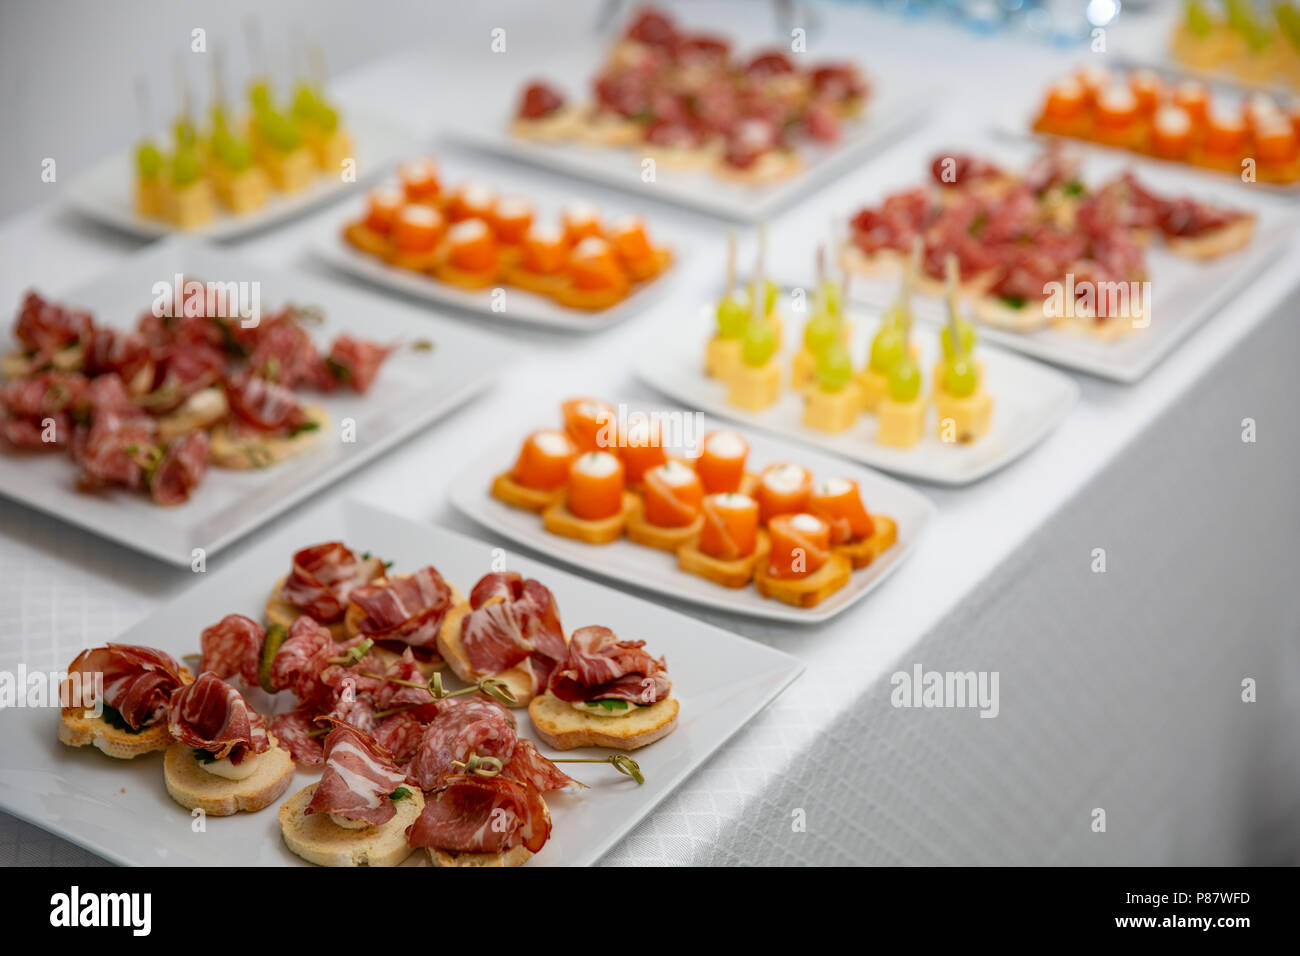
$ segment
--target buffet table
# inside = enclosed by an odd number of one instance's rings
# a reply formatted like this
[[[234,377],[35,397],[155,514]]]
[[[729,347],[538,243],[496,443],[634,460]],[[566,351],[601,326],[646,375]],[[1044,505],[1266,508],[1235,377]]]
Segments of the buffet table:
[[[913,557],[871,597],[823,626],[775,626],[682,605],[678,608],[794,654],[808,666],[805,675],[605,857],[608,864],[935,864],[1296,862],[1300,849],[1291,820],[1300,788],[1300,602],[1292,545],[1299,524],[1300,432],[1294,421],[1299,330],[1292,297],[1300,280],[1300,245],[1292,243],[1280,259],[1142,382],[1128,387],[1077,375],[1082,399],[1063,425],[1026,457],[972,487],[926,488],[940,514]],[[595,335],[572,336],[500,326],[524,354],[490,391],[386,457],[325,491],[490,538],[445,503],[445,488],[467,450],[518,407],[553,404],[576,391],[622,400],[657,397],[627,371],[640,343],[656,336],[699,335],[698,312],[720,281],[725,224],[669,206],[654,206],[654,221],[691,245],[670,291],[645,314]],[[61,667],[83,646],[105,642],[193,583],[193,577],[19,506],[0,500],[0,669]],[[982,132],[1001,90],[1023,82],[1033,89],[1075,57],[1012,39],[973,40],[970,35],[834,6],[820,9],[827,50],[858,53],[883,77],[901,70],[937,78],[942,90],[926,129],[881,156],[928,157],[928,148]],[[341,101],[392,114],[426,141],[454,116],[492,116],[489,92],[456,86],[483,58],[445,37],[435,49],[416,49],[338,79]],[[54,202],[0,225],[0,302],[14,303],[27,287],[59,292],[112,268],[139,244],[80,221]],[[985,720],[976,709],[895,707],[891,675],[923,671],[997,672],[997,714]],[[769,224],[776,245],[813,243],[872,183],[870,164],[819,192]],[[305,248],[338,222],[335,208],[234,245],[252,261],[331,275]],[[0,816],[0,864],[95,863],[97,858],[8,816]],[[629,204],[615,193],[439,146],[435,151],[564,195]],[[530,36],[512,70],[526,70],[530,52],[563,48],[564,25],[552,37]],[[210,565],[237,561],[255,534],[209,560]],[[1241,701],[1246,678],[1257,680],[1257,702]],[[1256,422],[1257,441],[1241,440],[1246,417]],[[450,103],[434,93],[454,87],[465,92]],[[1097,548],[1105,549],[1106,572],[1094,572]],[[699,11],[726,16],[727,7],[708,3]]]

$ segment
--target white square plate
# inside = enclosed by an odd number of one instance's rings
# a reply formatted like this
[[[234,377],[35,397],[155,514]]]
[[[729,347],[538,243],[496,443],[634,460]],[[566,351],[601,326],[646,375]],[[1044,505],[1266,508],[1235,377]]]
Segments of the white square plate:
[[[642,158],[635,149],[611,148],[574,142],[557,144],[531,142],[513,138],[508,129],[510,117],[505,114],[477,125],[448,129],[445,134],[461,143],[502,156],[732,220],[754,222],[771,218],[776,212],[866,160],[868,156],[895,141],[900,132],[921,118],[932,100],[928,90],[893,82],[875,87],[862,118],[843,124],[840,142],[828,147],[804,143],[799,146],[805,167],[794,176],[768,185],[751,186],[731,182],[705,172],[677,169],[660,162],[653,182],[643,179]],[[568,85],[574,89],[587,87],[585,83]]]
[[[898,524],[897,543],[863,570],[854,570],[850,583],[814,607],[801,608],[761,596],[753,585],[733,590],[679,568],[675,555],[623,539],[604,545],[592,545],[545,531],[540,515],[507,505],[489,493],[493,477],[509,469],[524,438],[533,430],[555,424],[542,419],[520,425],[516,431],[488,445],[484,453],[457,475],[448,488],[448,499],[465,514],[488,527],[539,552],[602,577],[684,601],[752,617],[806,624],[824,621],[846,610],[878,586],[908,557],[936,512],[933,503],[913,489],[869,470],[848,466],[833,458],[760,435],[745,435],[751,447],[749,471],[757,471],[769,464],[785,461],[801,464],[818,477],[844,476],[857,481],[868,509],[892,517]],[[702,415],[698,436],[725,425]],[[651,407],[633,404],[630,411],[652,411]]]
[[[348,109],[344,114],[344,122],[353,137],[358,182],[345,182],[338,176],[319,175],[305,189],[289,194],[274,191],[262,207],[246,215],[235,215],[219,209],[210,224],[192,230],[179,230],[164,221],[138,216],[133,207],[134,153],[128,152],[106,158],[68,184],[67,201],[78,212],[101,223],[137,236],[155,238],[176,233],[216,240],[233,239],[287,220],[339,197],[373,176],[413,149],[411,137],[381,117],[361,110]]]
[[[592,332],[605,329],[645,309],[658,299],[673,281],[686,252],[679,243],[672,243],[675,264],[652,281],[641,286],[619,304],[601,311],[586,311],[568,308],[545,296],[507,285],[498,287],[505,293],[501,308],[493,308],[497,297],[494,289],[467,290],[414,271],[392,265],[353,247],[342,235],[343,224],[361,218],[364,204],[353,204],[329,231],[314,242],[312,248],[317,257],[333,267],[390,291],[395,291],[431,303],[476,313],[484,317],[578,332]],[[647,227],[653,242],[662,242],[651,220]],[[558,209],[543,212],[558,215]]]
[[[977,347],[977,356],[985,365],[985,386],[995,401],[990,433],[968,445],[946,443],[938,439],[934,408],[929,409],[924,438],[909,450],[876,443],[876,417],[864,414],[852,428],[836,435],[821,432],[802,425],[803,397],[788,387],[792,347],[782,351],[783,394],[776,404],[755,413],[734,407],[726,401],[726,386],[702,373],[706,331],[699,339],[661,337],[643,344],[634,372],[654,388],[687,405],[804,442],[861,463],[904,476],[942,484],[957,485],[976,481],[1023,455],[1063,420],[1078,399],[1078,385],[1061,373],[986,345]],[[917,326],[912,337],[920,352],[925,395],[931,390],[931,370],[939,354],[936,330]],[[852,354],[857,362],[865,356],[879,323],[878,316],[854,315]],[[785,318],[787,343],[798,342],[803,326],[798,317]],[[710,309],[702,314],[699,328],[707,329],[714,323]]]
[[[400,348],[387,360],[368,395],[342,390],[326,395],[303,392],[326,407],[336,427],[346,417],[356,421],[355,443],[323,438],[314,450],[266,469],[243,472],[212,467],[190,501],[172,508],[155,505],[147,495],[123,489],[107,489],[91,495],[75,489],[77,467],[65,452],[31,453],[0,446],[0,494],[180,567],[190,565],[194,547],[214,552],[436,420],[491,383],[513,353],[495,338],[452,321],[438,320],[408,306],[383,302],[320,277],[268,270],[217,247],[180,237],[142,250],[93,283],[73,290],[40,290],[57,301],[90,309],[96,321],[112,327],[131,327],[153,302],[155,282],[171,283],[176,274],[212,281],[260,281],[262,307],[270,311],[290,302],[321,307],[325,320],[310,331],[318,346],[325,347],[341,331],[380,341],[433,340],[432,352]]]
[[[554,826],[551,839],[530,865],[589,865],[595,862],[802,672],[803,666],[789,655],[650,603],[514,554],[506,555],[506,567],[541,581],[555,593],[566,631],[597,622],[630,639],[645,639],[653,653],[666,656],[681,711],[677,728],[665,738],[634,753],[647,781],[642,786],[602,764],[564,766],[591,788],[578,794],[547,795]],[[180,865],[306,865],[283,845],[274,805],[259,812],[207,820],[205,833],[192,832],[190,814],[170,799],[164,786],[161,754],[117,762],[90,748],[72,749],[58,743],[56,708],[8,710],[5,720],[6,746],[0,761],[0,807],[108,859],[127,864]],[[317,541],[338,539],[393,560],[397,569],[412,569],[432,563],[465,593],[490,568],[493,546],[444,529],[344,501],[310,513],[267,538],[233,564],[209,572],[199,584],[119,637],[119,641],[157,646],[178,657],[198,652],[200,630],[230,612],[259,617],[269,586],[282,575],[294,550]],[[319,777],[316,773],[298,772],[284,799]],[[525,711],[519,711],[521,733],[536,740]],[[564,756],[608,756],[608,750],[573,750]],[[424,863],[426,856],[414,852],[407,863]]]
[[[1189,195],[1198,200],[1241,208],[1258,215],[1256,232],[1248,248],[1215,260],[1199,261],[1171,254],[1156,241],[1146,250],[1151,282],[1150,325],[1113,341],[1051,328],[1025,333],[980,326],[982,339],[1052,363],[1127,384],[1141,379],[1278,255],[1300,225],[1300,218],[1274,195],[1249,190],[1126,153],[1072,148],[1082,158],[1082,174],[1088,185],[1097,185],[1126,169],[1133,169],[1143,183],[1163,195]],[[1021,170],[1045,145],[1022,136],[1012,139],[979,141],[962,150]],[[900,177],[881,175],[879,191],[863,196],[850,210],[850,215],[868,203],[874,204],[898,188],[908,188],[928,180],[931,154],[907,156],[910,173]],[[851,287],[854,300],[882,309],[897,295],[897,277],[867,278],[855,276]],[[944,322],[945,310],[939,297],[917,294],[914,313],[922,323]],[[800,274],[793,285],[813,281]],[[811,249],[802,258],[812,263]]]

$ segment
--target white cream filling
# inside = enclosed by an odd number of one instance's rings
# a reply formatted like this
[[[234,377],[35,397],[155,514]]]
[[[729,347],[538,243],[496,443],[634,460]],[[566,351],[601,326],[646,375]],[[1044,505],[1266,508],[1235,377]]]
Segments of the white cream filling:
[[[801,466],[789,464],[780,466],[768,472],[763,479],[765,485],[774,492],[785,493],[797,491],[805,482],[807,478],[807,473]]]
[[[852,484],[848,479],[835,477],[827,479],[822,483],[820,491],[821,495],[828,497],[836,497],[852,491]]]
[[[482,219],[467,219],[455,225],[450,232],[450,237],[453,243],[464,243],[476,240],[488,234],[488,227]]]
[[[616,473],[619,466],[618,458],[607,452],[596,451],[585,454],[575,463],[575,470],[592,477],[607,477]]]
[[[573,708],[584,714],[600,717],[614,719],[628,717],[639,709],[637,705],[622,701],[627,704],[626,708],[607,710],[601,706],[589,706],[585,701],[570,702]]]
[[[747,446],[743,438],[734,431],[712,433],[705,442],[705,448],[711,453],[719,457],[728,459],[744,457],[747,453]]]
[[[228,757],[206,762],[196,759],[200,767],[207,773],[226,779],[237,781],[246,779],[256,773],[259,761],[263,755],[259,754],[246,753],[244,757],[239,764],[233,764]]]
[[[1167,105],[1161,107],[1157,112],[1154,120],[1156,128],[1163,134],[1171,136],[1185,135],[1191,130],[1191,120],[1187,111],[1177,106]]]
[[[572,444],[565,434],[556,430],[541,430],[533,434],[533,440],[538,449],[548,456],[559,457],[572,453]]]
[[[329,818],[333,823],[342,828],[352,830],[357,830],[366,828],[372,826],[369,822],[361,820],[356,820],[334,813],[328,813]]]
[[[668,461],[655,469],[666,484],[675,488],[691,484],[695,479],[695,474],[693,470],[676,461]]]
[[[813,515],[806,513],[800,513],[793,516],[790,520],[791,526],[797,530],[806,533],[816,533],[820,531],[824,528],[824,524],[821,519]]]

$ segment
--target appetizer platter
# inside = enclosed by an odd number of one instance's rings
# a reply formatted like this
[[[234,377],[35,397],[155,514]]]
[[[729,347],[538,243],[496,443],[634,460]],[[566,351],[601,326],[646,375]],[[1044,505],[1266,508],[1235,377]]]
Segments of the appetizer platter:
[[[806,623],[828,619],[862,598],[904,560],[933,516],[933,506],[917,492],[868,471],[714,424],[700,414],[576,398],[565,401],[552,419],[520,423],[517,440],[490,448],[451,483],[448,497],[458,509],[488,527],[544,553],[609,578],[689,602],[756,617]]]
[[[84,650],[68,666],[59,705],[13,712],[14,763],[28,771],[0,780],[0,806],[112,860],[128,864],[393,866],[589,865],[595,861],[798,675],[802,665],[778,651],[452,532],[345,501],[297,520],[109,644]]]
[[[849,208],[836,244],[853,279],[849,296],[879,309],[891,306],[918,235],[922,242],[922,258],[915,289],[915,316],[928,324],[947,321],[941,286],[948,255],[958,257],[961,301],[987,341],[1058,364],[1127,383],[1138,380],[1280,252],[1295,224],[1293,215],[1262,196],[1120,153],[1049,148],[1021,139],[985,142],[977,151],[935,150],[927,163],[901,158],[881,175],[875,198]],[[813,278],[786,274],[782,280],[793,287],[812,288]]]
[[[343,115],[317,79],[298,79],[289,91],[278,94],[266,73],[249,82],[244,104],[228,101],[220,74],[220,57],[213,53],[214,87],[207,117],[195,117],[188,87],[181,85],[181,109],[165,135],[145,135],[129,154],[110,157],[71,182],[67,194],[72,207],[87,217],[135,235],[154,237],[180,232],[216,239],[234,238],[291,218],[338,196],[375,171],[393,162],[411,144],[408,136],[382,118],[357,110]]]
[[[1300,186],[1300,106],[1263,91],[1248,94],[1188,77],[1138,66],[1089,66],[1057,79],[1043,95],[1030,124],[1033,132],[1134,153],[1167,163],[1194,167],[1251,185],[1262,184],[1294,193]]]
[[[1285,86],[1300,90],[1300,7],[1289,0],[1272,3],[1272,23],[1267,13],[1245,0],[1183,0],[1183,13],[1175,25],[1170,40],[1170,55],[1181,68],[1215,77],[1230,78],[1239,83],[1255,86]]]
[[[177,239],[138,253],[101,281],[46,298],[33,290],[21,302],[0,367],[0,494],[172,563],[190,566],[196,548],[210,553],[427,425],[490,383],[506,351],[483,336],[396,306],[382,305],[323,280],[288,273],[276,274],[204,244]]]
[[[729,218],[749,220],[765,217],[836,174],[852,167],[918,117],[927,99],[921,91],[890,82],[878,90],[854,62],[820,60],[784,47],[738,52],[727,37],[694,32],[662,11],[648,6],[637,12],[589,79],[567,61],[556,69],[563,81],[533,79],[522,87],[510,118],[495,129],[462,127],[450,132],[459,139],[480,148]],[[566,92],[587,85],[593,90],[590,104],[571,102]]]
[[[864,464],[935,483],[962,484],[979,479],[1026,452],[1062,420],[1077,399],[1078,387],[1063,375],[979,344],[979,335],[957,302],[957,258],[948,257],[947,319],[940,328],[915,328],[911,289],[921,276],[922,243],[915,240],[895,301],[875,320],[854,319],[846,312],[844,281],[830,278],[821,267],[800,329],[794,326],[797,315],[765,274],[760,263],[750,283],[736,287],[733,243],[724,296],[703,315],[701,337],[646,345],[634,369],[645,382],[682,403],[818,446]]]
[[[579,330],[603,328],[646,307],[668,282],[675,255],[639,215],[612,214],[590,202],[574,201],[547,215],[528,196],[500,194],[496,185],[475,179],[444,183],[440,165],[428,156],[399,165],[395,182],[370,190],[363,205],[348,214],[340,230],[317,244],[316,253],[333,266],[380,285],[430,301],[516,321]]]

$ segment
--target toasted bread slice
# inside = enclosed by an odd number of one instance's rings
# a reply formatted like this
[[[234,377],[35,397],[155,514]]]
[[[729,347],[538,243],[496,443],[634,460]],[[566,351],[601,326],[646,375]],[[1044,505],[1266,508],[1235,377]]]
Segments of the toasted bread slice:
[[[119,729],[106,722],[102,716],[87,716],[84,707],[66,707],[61,709],[61,718],[58,731],[59,740],[66,745],[74,747],[92,746],[108,756],[118,759],[132,759],[147,753],[167,750],[172,740],[165,720],[138,732]]]
[[[640,544],[666,551],[675,552],[698,535],[703,525],[703,517],[701,513],[689,524],[677,527],[669,527],[654,525],[646,521],[644,515],[644,503],[639,497],[627,517],[626,531],[629,539]]]
[[[1170,251],[1181,256],[1202,260],[1216,258],[1236,251],[1248,244],[1253,236],[1255,225],[1255,217],[1247,216],[1232,221],[1218,229],[1212,230],[1195,237],[1185,237],[1171,236],[1165,240]]]
[[[519,117],[512,121],[510,128],[511,135],[517,138],[536,142],[553,143],[571,139],[577,135],[583,120],[581,111],[573,106],[564,106],[550,115],[535,119]]]
[[[833,552],[825,564],[817,571],[800,578],[779,578],[769,575],[766,562],[761,563],[755,573],[755,582],[760,593],[796,606],[808,608],[816,605],[849,582],[852,568],[850,559],[844,555]]]
[[[322,436],[330,427],[330,418],[325,408],[317,403],[302,406],[311,425],[295,434],[283,436],[236,433],[227,425],[223,424],[213,429],[209,451],[209,460],[215,465],[236,470],[247,470],[265,468],[306,452],[318,445]]]
[[[361,635],[360,624],[366,614],[356,603],[349,603],[342,623],[346,639]],[[388,647],[375,646],[371,652],[385,668],[397,660],[400,654],[389,648],[401,643],[395,640]],[[450,593],[451,607],[448,614],[457,606],[465,602],[465,597],[453,584],[447,582]],[[420,670],[426,674],[441,668],[444,662],[438,655],[428,662],[419,661]],[[373,584],[383,584],[388,581],[409,577],[409,575],[394,575],[391,579],[381,577],[369,583]]]
[[[493,496],[513,506],[540,513],[550,506],[562,501],[564,494],[564,487],[549,491],[529,488],[516,482],[508,471],[495,477],[490,490]]]
[[[583,712],[548,691],[532,700],[529,706],[529,715],[538,734],[548,745],[560,750],[595,746],[626,750],[641,748],[667,735],[676,727],[679,710],[678,700],[671,697],[648,706],[636,707],[636,712],[626,716],[609,717]]]
[[[544,527],[552,533],[594,544],[606,544],[617,540],[623,533],[628,517],[638,500],[633,493],[624,491],[622,510],[611,517],[593,521],[579,518],[570,511],[564,501],[559,501],[543,511]]]
[[[282,577],[275,583],[264,608],[265,616],[268,625],[278,625],[288,630],[296,619],[305,613],[302,609],[285,600],[280,594],[287,578]],[[339,621],[325,626],[336,640],[344,640],[348,637],[345,621]]]
[[[895,543],[897,539],[897,526],[895,521],[888,516],[872,514],[872,520],[875,529],[871,535],[858,541],[836,546],[834,550],[848,558],[853,569],[864,568]]]
[[[504,682],[517,702],[516,707],[525,707],[534,696],[535,676],[530,664],[527,660],[506,671],[493,675],[477,675],[471,666],[461,638],[462,622],[471,610],[470,604],[463,598],[447,612],[442,624],[437,641],[438,651],[456,676],[467,683],[474,683],[482,676],[492,676]]]
[[[757,531],[757,543],[754,553],[748,556],[729,561],[721,560],[708,555],[699,550],[697,539],[692,539],[677,550],[678,563],[683,570],[700,575],[725,587],[740,588],[747,586],[753,578],[756,567],[766,562],[771,547],[769,535],[762,528]]]
[[[518,867],[527,862],[534,854],[521,844],[513,847],[504,853],[491,854],[487,853],[454,853],[433,848],[425,848],[433,865],[439,867]]]
[[[1033,331],[1047,327],[1052,321],[1043,302],[1026,302],[1018,307],[1009,304],[994,296],[979,296],[974,303],[974,312],[979,321],[995,328],[1024,332]]]
[[[423,794],[415,787],[407,786],[410,795],[394,803],[395,815],[383,824],[354,829],[339,826],[325,813],[304,813],[319,784],[312,783],[291,797],[279,807],[278,816],[284,842],[292,852],[309,862],[322,866],[343,867],[384,867],[400,865],[414,849],[407,842],[405,830],[414,823],[424,808]]]
[[[271,735],[271,748],[255,757],[258,762],[253,775],[241,780],[231,780],[213,774],[203,769],[192,748],[180,742],[173,743],[167,750],[164,760],[165,781],[168,793],[175,801],[190,810],[199,809],[212,816],[230,816],[242,811],[255,812],[271,804],[283,794],[293,778],[295,766],[289,752],[276,744],[275,737]]]

